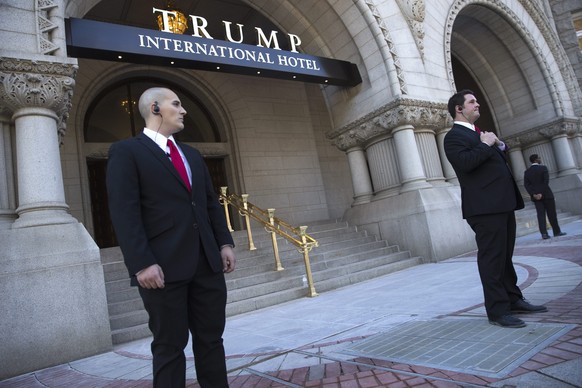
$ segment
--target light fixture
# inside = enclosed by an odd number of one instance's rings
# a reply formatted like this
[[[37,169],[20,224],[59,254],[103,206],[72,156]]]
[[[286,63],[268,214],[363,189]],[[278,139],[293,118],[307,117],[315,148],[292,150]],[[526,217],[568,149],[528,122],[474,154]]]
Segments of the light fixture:
[[[187,19],[184,13],[180,10],[174,7],[174,0],[168,0],[166,9],[174,14],[167,14],[168,22],[168,26],[169,30],[173,33],[182,34],[186,31],[187,27]],[[164,30],[164,18],[162,13],[157,16],[157,20],[158,26],[160,31]]]
[[[136,101],[133,100],[129,101],[128,99],[124,99],[121,101],[121,105],[127,114],[130,114],[130,110],[136,105]]]

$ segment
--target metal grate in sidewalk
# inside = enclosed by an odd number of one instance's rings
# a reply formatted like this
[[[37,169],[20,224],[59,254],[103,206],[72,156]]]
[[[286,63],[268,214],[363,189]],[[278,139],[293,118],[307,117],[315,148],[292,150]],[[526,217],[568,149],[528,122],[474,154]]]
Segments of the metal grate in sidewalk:
[[[417,365],[496,378],[504,377],[524,362],[575,327],[571,324],[537,323],[529,323],[526,327],[517,329],[503,328],[489,324],[486,319],[440,319],[427,321],[409,322],[398,326],[391,330],[351,344],[342,350],[343,353],[401,363]]]

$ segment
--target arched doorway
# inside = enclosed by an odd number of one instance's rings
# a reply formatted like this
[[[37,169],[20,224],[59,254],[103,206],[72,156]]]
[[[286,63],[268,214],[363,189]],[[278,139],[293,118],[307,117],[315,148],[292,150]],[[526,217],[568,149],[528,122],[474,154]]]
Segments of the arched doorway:
[[[84,143],[110,144],[116,141],[134,136],[143,130],[143,122],[138,110],[137,103],[141,94],[148,88],[155,86],[169,87],[176,92],[188,113],[185,117],[185,129],[179,133],[174,135],[177,140],[188,143],[221,143],[220,132],[214,119],[205,105],[183,87],[170,83],[166,80],[138,77],[134,77],[115,83],[103,89],[92,102],[86,113],[83,127]],[[107,159],[105,155],[89,155],[86,159],[88,173],[94,236],[95,241],[100,248],[106,248],[118,245],[110,220],[105,180],[106,173]],[[216,191],[222,186],[227,186],[227,176],[225,167],[224,156],[205,157]]]

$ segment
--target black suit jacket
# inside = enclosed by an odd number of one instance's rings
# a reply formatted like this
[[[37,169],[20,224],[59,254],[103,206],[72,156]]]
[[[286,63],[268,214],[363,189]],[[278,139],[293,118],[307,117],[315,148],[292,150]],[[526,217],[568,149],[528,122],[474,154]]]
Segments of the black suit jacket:
[[[531,166],[524,173],[524,185],[527,191],[530,194],[532,202],[536,200],[533,197],[534,194],[542,194],[542,199],[554,199],[553,193],[549,185],[549,173],[547,167],[543,165],[536,164]]]
[[[459,180],[461,190],[462,210],[463,218],[479,215],[501,213],[517,210],[524,207],[524,202],[508,165],[504,153],[495,146],[491,147],[481,141],[479,136],[476,132],[461,125],[455,124],[445,137],[444,143],[445,153]]]
[[[209,173],[201,155],[196,149],[178,142],[188,162],[192,173],[192,192],[190,193],[165,152],[151,139],[142,133],[135,137],[115,143],[110,147],[107,171],[107,186],[111,218],[133,285],[138,284],[134,274],[151,265],[158,263],[164,272],[166,282],[185,280],[192,277],[196,269],[202,247],[212,269],[216,272],[224,270],[219,248],[226,244],[234,244],[231,235],[227,228],[223,210],[214,191]]]

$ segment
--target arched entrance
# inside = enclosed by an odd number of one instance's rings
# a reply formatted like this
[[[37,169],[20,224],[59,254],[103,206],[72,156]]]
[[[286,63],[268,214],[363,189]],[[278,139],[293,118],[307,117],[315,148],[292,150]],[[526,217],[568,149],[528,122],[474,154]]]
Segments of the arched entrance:
[[[84,118],[83,134],[84,142],[99,144],[106,149],[113,142],[134,136],[143,130],[143,120],[139,113],[137,103],[141,94],[148,88],[155,86],[169,87],[177,93],[188,113],[185,118],[185,129],[174,136],[177,140],[192,144],[218,143],[222,141],[215,119],[203,103],[184,87],[160,78],[131,77],[104,87],[90,105]],[[105,180],[107,161],[106,154],[88,154],[86,159],[91,205],[94,238],[99,248],[106,248],[118,245],[110,220]],[[218,193],[221,186],[227,186],[225,156],[205,157],[216,190]]]
[[[488,5],[467,5],[455,17],[452,32],[450,58],[456,89],[473,88],[480,102],[485,104],[484,114],[476,124],[481,127],[497,129],[499,136],[507,139],[558,116],[560,112],[553,97],[556,88],[544,73],[550,64],[542,56],[532,39],[518,22],[518,18],[492,3]]]

